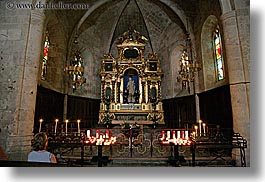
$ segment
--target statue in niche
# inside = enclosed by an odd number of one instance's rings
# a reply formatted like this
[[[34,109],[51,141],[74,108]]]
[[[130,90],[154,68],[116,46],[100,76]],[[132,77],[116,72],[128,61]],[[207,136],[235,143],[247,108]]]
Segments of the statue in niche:
[[[131,78],[133,77],[129,77],[129,80],[127,84],[127,88],[126,86],[128,93],[128,103],[134,103],[135,101],[134,95],[135,91],[135,83],[133,79]]]

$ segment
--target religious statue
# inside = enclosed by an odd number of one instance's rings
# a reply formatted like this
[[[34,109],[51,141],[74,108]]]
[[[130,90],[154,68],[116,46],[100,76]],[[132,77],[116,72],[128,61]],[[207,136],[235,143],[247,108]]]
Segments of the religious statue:
[[[134,103],[135,101],[134,95],[135,91],[135,84],[133,79],[131,78],[133,77],[129,77],[129,80],[127,84],[128,96],[128,103]]]

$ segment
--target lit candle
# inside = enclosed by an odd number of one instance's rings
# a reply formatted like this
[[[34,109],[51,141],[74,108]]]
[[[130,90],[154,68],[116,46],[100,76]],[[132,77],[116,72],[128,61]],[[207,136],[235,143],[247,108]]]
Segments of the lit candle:
[[[194,126],[195,132],[195,136],[197,136],[197,134],[198,126],[196,125]]]
[[[187,129],[185,132],[185,139],[187,139],[188,141],[189,134]]]
[[[206,132],[206,124],[205,123],[201,124],[203,125],[203,133],[205,136]]]
[[[163,129],[162,134],[162,138],[160,139],[164,140],[165,138],[165,131]]]
[[[80,134],[80,120],[77,120],[78,126],[78,134]]]
[[[180,138],[180,131],[177,131],[177,138]]]
[[[182,139],[186,136],[184,136],[184,131],[181,131],[181,137]]]
[[[175,139],[176,137],[175,131],[173,131],[172,134],[173,135],[172,138]]]
[[[40,119],[39,122],[40,122],[39,131],[40,133],[41,131],[43,119]]]
[[[87,130],[87,137],[90,137],[90,130]]]
[[[99,138],[99,130],[96,130],[96,138]]]
[[[59,120],[57,119],[55,119],[55,135],[57,131],[57,124]]]
[[[170,131],[167,131],[167,137],[169,140],[170,136]]]
[[[67,120],[65,121],[66,125],[66,130],[65,131],[67,136],[67,123],[70,121]]]
[[[202,120],[199,120],[199,135],[201,135],[202,131],[202,126],[201,128],[202,122]]]
[[[106,138],[109,138],[109,132],[110,131],[106,130]]]

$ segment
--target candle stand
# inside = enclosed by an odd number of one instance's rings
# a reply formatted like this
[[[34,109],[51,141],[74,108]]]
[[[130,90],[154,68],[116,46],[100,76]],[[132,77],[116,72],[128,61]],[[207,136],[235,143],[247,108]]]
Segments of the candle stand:
[[[241,166],[246,166],[245,149],[247,146],[247,141],[238,133],[233,133],[232,129],[228,130],[217,128],[211,128],[201,136],[198,131],[197,136],[193,128],[185,129],[162,129],[150,127],[150,128],[132,128],[113,128],[111,129],[107,128],[81,129],[80,133],[76,132],[58,133],[54,134],[54,132],[48,133],[49,141],[48,150],[52,152],[57,156],[58,162],[67,163],[68,166],[75,165],[75,160],[79,160],[81,166],[91,166],[96,165],[99,167],[105,166],[108,162],[117,160],[121,160],[131,158],[138,161],[142,159],[155,160],[161,161],[166,159],[167,164],[174,166],[197,166],[226,165],[233,166],[232,150],[240,149]]]
[[[225,157],[227,153],[227,151],[231,151],[234,149],[239,149],[240,151],[241,163],[241,167],[245,167],[246,165],[245,152],[245,148],[247,148],[247,141],[238,133],[234,133],[233,132],[232,137],[224,137],[227,135],[223,135],[220,131],[217,131],[214,136],[210,135],[202,136],[192,138],[191,150],[192,154],[192,166],[196,167],[196,150],[208,150],[213,158],[208,161],[205,165],[208,166],[213,162],[217,160],[217,159],[221,159],[222,161],[227,162],[226,158]]]

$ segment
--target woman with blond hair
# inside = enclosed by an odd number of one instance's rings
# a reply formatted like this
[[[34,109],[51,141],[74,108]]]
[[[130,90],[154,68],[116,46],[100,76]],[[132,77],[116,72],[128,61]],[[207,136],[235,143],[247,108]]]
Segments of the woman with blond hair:
[[[33,150],[28,155],[28,162],[38,162],[53,163],[57,163],[56,157],[51,153],[46,150],[48,145],[48,138],[46,134],[47,133],[41,132],[39,133],[37,133],[32,140],[31,143]]]

